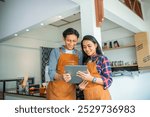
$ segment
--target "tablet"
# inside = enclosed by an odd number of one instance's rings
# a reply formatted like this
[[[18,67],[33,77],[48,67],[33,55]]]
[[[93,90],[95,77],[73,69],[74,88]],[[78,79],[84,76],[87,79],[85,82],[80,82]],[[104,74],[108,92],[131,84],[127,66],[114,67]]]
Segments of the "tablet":
[[[87,70],[87,66],[85,65],[66,65],[65,67],[65,71],[66,73],[70,73],[71,75],[71,80],[69,82],[73,84],[78,84],[82,82],[82,79],[79,77],[78,77],[76,73],[79,71],[81,71],[86,72]]]

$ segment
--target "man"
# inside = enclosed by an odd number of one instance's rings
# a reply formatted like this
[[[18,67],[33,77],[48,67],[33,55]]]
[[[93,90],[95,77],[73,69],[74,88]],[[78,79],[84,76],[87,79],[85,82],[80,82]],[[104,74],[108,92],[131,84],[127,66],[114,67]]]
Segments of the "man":
[[[82,63],[82,55],[79,51],[75,49],[75,47],[78,41],[79,35],[79,34],[76,30],[72,28],[67,28],[63,33],[63,34],[65,45],[61,46],[63,47],[53,49],[50,55],[49,64],[49,68],[48,72],[50,77],[50,81],[47,88],[47,99],[54,100],[75,100],[76,98],[76,85],[74,84],[69,83],[69,82],[71,79],[71,78],[70,74],[65,73],[64,66],[67,65],[77,65]]]

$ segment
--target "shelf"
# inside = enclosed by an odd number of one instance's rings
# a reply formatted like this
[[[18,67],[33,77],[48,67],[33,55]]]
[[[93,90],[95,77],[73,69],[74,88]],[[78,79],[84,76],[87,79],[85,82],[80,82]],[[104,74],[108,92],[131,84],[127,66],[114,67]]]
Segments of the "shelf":
[[[125,67],[130,67],[139,66],[136,64],[134,65],[130,65],[118,66],[112,66],[112,68],[116,68]]]
[[[138,65],[126,65],[124,66],[114,66],[112,67],[112,71],[125,71],[123,70],[130,71],[138,71]]]
[[[145,66],[143,67],[139,67],[139,70],[150,70],[150,66]]]
[[[122,47],[113,48],[103,49],[103,51],[107,51],[112,50],[120,49],[132,47],[135,47],[135,44],[130,44],[132,45],[120,46]]]

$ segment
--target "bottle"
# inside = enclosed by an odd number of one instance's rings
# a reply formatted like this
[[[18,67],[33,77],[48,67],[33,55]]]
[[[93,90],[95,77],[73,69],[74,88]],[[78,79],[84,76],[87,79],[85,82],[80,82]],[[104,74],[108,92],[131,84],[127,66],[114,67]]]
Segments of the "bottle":
[[[112,48],[112,42],[110,40],[109,44],[109,48]]]
[[[118,41],[114,41],[114,46],[115,48],[120,47]]]
[[[105,41],[104,46],[103,48],[105,49],[108,49],[107,43]]]

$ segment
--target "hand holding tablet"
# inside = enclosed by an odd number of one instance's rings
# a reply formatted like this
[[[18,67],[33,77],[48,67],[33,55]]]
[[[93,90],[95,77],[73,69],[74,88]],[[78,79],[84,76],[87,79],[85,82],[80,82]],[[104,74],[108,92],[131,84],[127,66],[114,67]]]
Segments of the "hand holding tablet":
[[[71,80],[68,82],[74,84],[78,84],[82,82],[83,80],[79,77],[77,75],[78,70],[79,71],[86,72],[87,70],[87,66],[85,65],[66,65],[65,68],[65,72],[70,74],[71,76]]]
[[[77,76],[81,78],[83,80],[88,81],[92,81],[93,77],[94,76],[91,76],[90,72],[87,70],[86,72],[80,71],[77,72]]]

